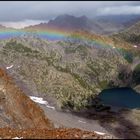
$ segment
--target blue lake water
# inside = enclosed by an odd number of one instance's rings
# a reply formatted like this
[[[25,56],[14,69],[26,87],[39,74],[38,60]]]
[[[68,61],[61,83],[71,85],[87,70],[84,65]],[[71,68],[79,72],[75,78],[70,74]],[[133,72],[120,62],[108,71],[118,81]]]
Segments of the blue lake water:
[[[128,109],[140,108],[140,93],[138,93],[132,89],[130,88],[115,88],[111,89],[103,90],[99,95],[99,97],[105,105],[110,105],[115,107],[130,108]]]

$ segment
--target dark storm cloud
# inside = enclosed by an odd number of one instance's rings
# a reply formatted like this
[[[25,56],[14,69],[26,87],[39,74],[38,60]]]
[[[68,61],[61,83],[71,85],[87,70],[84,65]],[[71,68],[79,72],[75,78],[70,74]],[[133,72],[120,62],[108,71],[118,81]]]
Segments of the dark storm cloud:
[[[54,1],[29,1],[23,1],[15,2],[17,1],[10,2],[6,1],[4,2],[0,2],[0,21],[19,21],[28,19],[35,20],[47,20],[56,16],[63,14],[71,14],[76,16],[87,15],[88,17],[92,17],[98,15],[118,14],[140,14],[140,2],[136,1],[129,1],[131,2],[124,1],[118,2],[120,1],[110,1],[106,2],[98,1]]]

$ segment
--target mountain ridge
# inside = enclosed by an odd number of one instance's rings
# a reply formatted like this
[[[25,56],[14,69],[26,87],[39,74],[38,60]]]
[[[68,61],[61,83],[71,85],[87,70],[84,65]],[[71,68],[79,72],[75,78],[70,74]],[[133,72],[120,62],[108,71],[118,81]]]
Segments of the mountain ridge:
[[[31,26],[24,28],[25,30],[28,29],[30,30],[38,28],[43,30],[44,29],[49,29],[49,28],[53,29],[58,29],[68,31],[70,32],[72,29],[72,31],[77,30],[83,30],[92,32],[93,33],[106,35],[104,34],[111,34],[115,32],[118,32],[128,27],[138,21],[139,18],[140,20],[140,16],[138,15],[133,17],[133,15],[121,16],[123,17],[123,21],[121,21],[120,17],[116,16],[113,17],[116,21],[117,22],[112,21],[112,17],[113,16],[101,16],[93,18],[94,19],[86,17],[85,15],[77,17],[72,15],[65,14],[63,15],[57,16],[55,19],[47,21],[49,22],[47,23],[41,23],[37,25],[33,26]]]
[[[120,39],[125,41],[134,45],[138,45],[139,47],[140,41],[139,37],[140,39],[140,20],[138,21],[134,24],[127,28],[116,34],[114,34],[110,37],[116,37]]]

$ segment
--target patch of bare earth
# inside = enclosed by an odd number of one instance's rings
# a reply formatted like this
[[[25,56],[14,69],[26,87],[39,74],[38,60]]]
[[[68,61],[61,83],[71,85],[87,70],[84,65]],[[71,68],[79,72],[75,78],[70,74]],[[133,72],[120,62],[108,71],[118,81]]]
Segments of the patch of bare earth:
[[[30,139],[28,138],[33,139],[98,139],[109,138],[106,136],[102,136],[97,134],[93,132],[83,131],[79,129],[71,128],[72,129],[61,128],[49,130],[50,129],[25,129],[21,130],[17,129],[3,128],[4,129],[0,129],[0,137],[3,138],[9,139],[17,137],[19,138]]]

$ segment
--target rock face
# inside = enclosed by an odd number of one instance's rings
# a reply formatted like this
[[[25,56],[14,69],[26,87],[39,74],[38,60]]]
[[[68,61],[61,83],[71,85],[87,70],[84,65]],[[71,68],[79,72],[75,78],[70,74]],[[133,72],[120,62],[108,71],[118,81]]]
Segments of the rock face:
[[[17,87],[9,76],[1,69],[0,70],[0,126],[3,127],[22,128],[46,128],[51,127],[51,123],[49,121],[45,116],[43,112],[38,105],[37,105],[32,101],[31,101],[29,97],[28,97]]]

